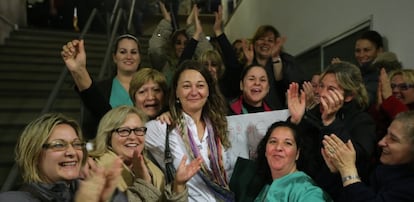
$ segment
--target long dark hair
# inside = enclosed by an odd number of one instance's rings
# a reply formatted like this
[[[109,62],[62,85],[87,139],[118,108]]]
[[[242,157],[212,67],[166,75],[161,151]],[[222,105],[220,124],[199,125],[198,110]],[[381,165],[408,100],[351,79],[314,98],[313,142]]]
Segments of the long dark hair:
[[[172,118],[174,121],[172,126],[175,127],[178,120],[181,120],[182,116],[182,108],[181,103],[177,103],[178,97],[177,99],[176,92],[179,78],[182,73],[186,70],[194,70],[200,73],[205,79],[208,85],[209,91],[209,95],[207,101],[203,107],[202,112],[202,116],[205,116],[209,118],[213,124],[213,128],[214,132],[220,139],[222,143],[225,148],[230,148],[230,142],[228,137],[226,113],[227,109],[225,100],[218,87],[216,81],[208,70],[206,66],[197,61],[193,60],[185,60],[179,67],[173,78],[172,85],[170,90],[169,101],[170,110]]]

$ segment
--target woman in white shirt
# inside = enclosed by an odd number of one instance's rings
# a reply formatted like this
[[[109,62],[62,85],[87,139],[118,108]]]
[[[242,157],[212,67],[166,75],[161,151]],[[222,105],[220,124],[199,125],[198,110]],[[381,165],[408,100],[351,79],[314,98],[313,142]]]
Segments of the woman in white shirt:
[[[230,143],[227,130],[226,110],[226,103],[222,95],[218,89],[216,82],[206,67],[195,61],[189,60],[182,63],[174,76],[171,88],[169,102],[172,123],[169,132],[169,144],[173,159],[174,168],[177,168],[183,155],[187,155],[189,161],[200,156],[204,159],[200,170],[187,184],[189,191],[189,201],[234,201],[233,193],[229,190],[227,173],[223,162],[227,160],[223,150],[230,147]],[[161,166],[165,166],[164,161],[165,139],[167,131],[167,124],[155,120],[147,123],[147,133],[146,146]]]

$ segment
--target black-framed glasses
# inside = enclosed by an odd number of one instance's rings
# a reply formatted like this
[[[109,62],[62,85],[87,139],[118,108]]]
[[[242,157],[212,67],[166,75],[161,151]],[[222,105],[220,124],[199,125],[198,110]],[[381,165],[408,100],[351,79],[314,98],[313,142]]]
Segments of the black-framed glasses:
[[[68,149],[70,144],[76,150],[83,150],[85,147],[86,143],[80,140],[75,140],[72,142],[68,142],[64,140],[60,139],[56,139],[56,140],[51,141],[53,142],[43,144],[42,147],[46,149],[50,149],[54,151],[63,151]]]
[[[404,91],[409,89],[410,88],[414,88],[414,84],[402,83],[399,84],[391,83],[391,87],[392,89],[399,88],[397,89],[402,90]]]
[[[147,128],[145,127],[138,127],[136,128],[118,128],[113,130],[113,132],[117,132],[118,135],[122,137],[126,137],[130,135],[132,131],[136,136],[144,136],[146,134]]]

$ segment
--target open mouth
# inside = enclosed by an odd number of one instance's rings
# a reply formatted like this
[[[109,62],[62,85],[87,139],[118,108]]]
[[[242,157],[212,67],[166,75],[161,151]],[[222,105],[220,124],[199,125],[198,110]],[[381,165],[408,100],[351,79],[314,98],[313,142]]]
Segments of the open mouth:
[[[134,143],[130,143],[123,145],[129,148],[134,148],[138,146],[140,144]]]
[[[73,167],[77,165],[77,161],[69,161],[67,162],[63,162],[59,163],[60,166],[65,167]]]
[[[159,104],[145,104],[144,107],[147,108],[158,108],[159,106]]]
[[[262,90],[258,88],[254,88],[250,90],[252,93],[261,93],[262,91]]]

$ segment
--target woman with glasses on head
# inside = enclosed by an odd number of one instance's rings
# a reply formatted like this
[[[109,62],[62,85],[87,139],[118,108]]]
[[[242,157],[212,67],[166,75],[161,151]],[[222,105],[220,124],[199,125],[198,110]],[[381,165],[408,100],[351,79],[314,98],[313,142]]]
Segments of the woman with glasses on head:
[[[95,166],[89,171],[87,179],[79,180],[81,168],[84,164],[87,156],[85,145],[80,128],[76,121],[58,113],[49,113],[41,116],[27,125],[19,139],[16,148],[16,161],[21,171],[24,184],[19,191],[13,191],[5,192],[0,194],[0,201],[97,201],[106,201],[110,200],[116,187],[115,185],[121,170],[121,164],[120,160],[116,158],[110,163],[114,164],[106,170]],[[115,192],[113,199],[116,201],[123,201],[121,193]]]
[[[147,129],[145,125],[147,118],[146,114],[134,107],[128,106],[120,106],[109,111],[101,120],[98,128],[98,132],[94,142],[95,148],[90,152],[90,156],[96,160],[97,164],[107,168],[115,157],[119,156],[123,160],[122,179],[118,182],[117,186],[119,190],[126,193],[129,201],[185,201],[188,196],[186,182],[200,169],[201,158],[196,159],[186,166],[187,157],[183,157],[177,170],[175,178],[172,184],[165,185],[164,176],[163,172],[149,159],[144,147],[146,133]]]

